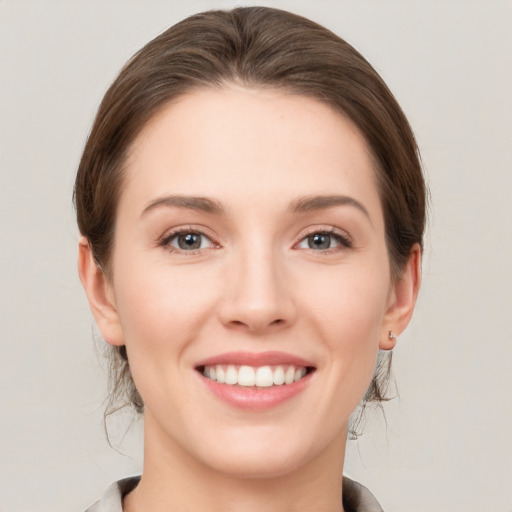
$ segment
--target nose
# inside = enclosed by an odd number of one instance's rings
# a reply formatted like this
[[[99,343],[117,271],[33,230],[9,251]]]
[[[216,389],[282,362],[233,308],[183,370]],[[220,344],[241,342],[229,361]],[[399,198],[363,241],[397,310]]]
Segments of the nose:
[[[286,271],[285,266],[281,258],[270,250],[264,251],[249,250],[233,258],[229,265],[228,276],[225,280],[222,301],[218,309],[221,322],[229,328],[238,328],[254,333],[261,333],[272,332],[286,327],[292,324],[295,318],[296,309],[292,294],[292,282]]]

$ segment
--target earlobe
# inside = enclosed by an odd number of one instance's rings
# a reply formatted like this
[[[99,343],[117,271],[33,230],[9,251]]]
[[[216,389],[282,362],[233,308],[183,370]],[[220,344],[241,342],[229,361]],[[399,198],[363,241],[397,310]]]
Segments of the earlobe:
[[[86,237],[81,236],[79,240],[78,263],[78,269],[79,277],[88,299],[89,304],[97,325],[105,341],[113,345],[119,346],[124,345],[124,340],[120,320],[116,307],[111,285],[107,277],[102,269],[98,265],[94,258],[89,242]]]
[[[379,348],[383,350],[390,350],[394,348],[399,336],[406,328],[409,323],[413,313],[421,281],[421,249],[419,244],[415,244],[412,248],[406,265],[400,278],[395,282],[393,286],[391,302],[387,311],[382,325],[380,337]]]

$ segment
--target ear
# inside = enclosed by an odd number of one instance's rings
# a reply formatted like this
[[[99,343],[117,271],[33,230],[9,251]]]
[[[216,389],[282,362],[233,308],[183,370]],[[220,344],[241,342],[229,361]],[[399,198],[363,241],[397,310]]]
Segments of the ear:
[[[382,323],[380,335],[379,348],[383,350],[392,350],[396,344],[398,336],[405,330],[412,316],[418,294],[421,281],[421,249],[418,243],[412,247],[408,260],[401,276],[392,286],[390,293],[389,305]]]
[[[124,340],[120,321],[111,284],[109,280],[94,258],[89,242],[86,237],[81,236],[79,240],[78,263],[78,271],[80,279],[86,293],[93,316],[104,340],[113,345],[119,346],[124,345]]]

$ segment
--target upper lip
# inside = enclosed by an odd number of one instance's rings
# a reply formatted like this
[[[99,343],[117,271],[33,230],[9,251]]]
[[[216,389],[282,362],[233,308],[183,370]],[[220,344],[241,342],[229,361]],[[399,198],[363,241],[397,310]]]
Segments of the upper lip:
[[[283,352],[277,351],[269,351],[258,353],[240,351],[235,352],[229,352],[212,356],[197,363],[195,367],[200,367],[218,365],[243,365],[257,367],[275,365],[290,365],[302,367],[314,367],[313,363],[307,360],[297,356]]]

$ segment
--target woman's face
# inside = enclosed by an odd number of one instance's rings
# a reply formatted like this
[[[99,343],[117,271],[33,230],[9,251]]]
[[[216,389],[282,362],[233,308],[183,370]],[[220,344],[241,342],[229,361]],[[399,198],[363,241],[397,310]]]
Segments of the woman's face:
[[[111,344],[126,345],[134,380],[145,404],[146,451],[158,453],[169,451],[218,471],[250,476],[274,476],[326,458],[342,456],[349,416],[361,399],[371,379],[379,348],[393,348],[387,331],[399,328],[397,286],[392,281],[385,242],[383,215],[369,151],[354,124],[316,100],[276,91],[249,90],[234,87],[190,93],[162,109],[144,128],[132,146],[118,209],[111,278],[106,287],[110,310],[97,320],[104,336]]]

